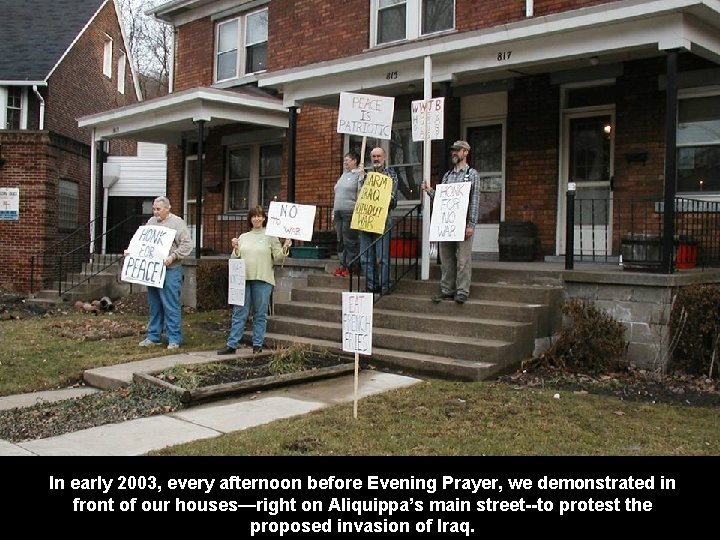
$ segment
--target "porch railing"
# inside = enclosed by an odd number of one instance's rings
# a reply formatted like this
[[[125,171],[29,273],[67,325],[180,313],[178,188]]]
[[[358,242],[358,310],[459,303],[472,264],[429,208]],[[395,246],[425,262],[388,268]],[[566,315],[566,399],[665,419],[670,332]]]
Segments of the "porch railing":
[[[648,271],[661,271],[661,263],[663,235],[663,202],[660,198],[602,199],[575,199],[569,195],[567,219],[566,228],[567,234],[566,257],[578,262],[616,262],[622,254],[623,265],[634,264]],[[677,267],[720,267],[720,203],[677,196],[675,200],[673,264]],[[573,224],[570,230],[570,219]]]
[[[383,296],[392,292],[399,281],[412,272],[415,280],[419,279],[419,272],[420,238],[422,219],[422,207],[418,204],[397,218],[393,217],[391,228],[378,238],[349,263],[350,271],[349,278],[349,291],[376,292],[375,302]],[[353,268],[361,267],[360,263],[372,247],[389,250],[390,272],[390,283],[383,282],[381,261],[377,261],[376,280],[376,291],[370,291],[367,284],[361,284],[361,273],[353,272]]]

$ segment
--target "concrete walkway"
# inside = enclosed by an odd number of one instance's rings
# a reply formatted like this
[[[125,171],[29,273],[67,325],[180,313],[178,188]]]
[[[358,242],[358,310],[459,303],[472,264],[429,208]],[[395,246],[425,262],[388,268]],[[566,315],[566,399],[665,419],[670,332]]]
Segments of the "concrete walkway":
[[[354,374],[278,388],[190,407],[172,413],[101,426],[53,437],[16,443],[0,440],[0,456],[135,456],[170,446],[207,438],[268,423],[274,420],[303,414],[332,405],[354,401]],[[125,364],[100,368],[86,372],[86,380],[105,388],[113,388],[131,382],[133,372],[150,372],[181,363],[217,360],[217,354],[213,351],[173,355]],[[421,379],[364,369],[358,377],[358,400],[367,396],[419,383]],[[0,410],[77,397],[100,390],[96,388],[72,388],[64,390],[0,397]],[[359,402],[357,414],[362,414],[362,406]],[[238,355],[252,353],[240,349]]]

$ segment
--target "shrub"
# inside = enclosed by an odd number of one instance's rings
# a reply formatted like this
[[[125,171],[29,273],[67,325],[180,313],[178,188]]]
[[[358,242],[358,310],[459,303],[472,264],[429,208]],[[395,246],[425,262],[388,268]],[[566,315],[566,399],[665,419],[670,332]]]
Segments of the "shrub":
[[[565,302],[562,308],[564,318],[563,327],[557,339],[541,359],[551,365],[592,373],[610,372],[619,368],[626,349],[624,326],[605,312],[599,309],[587,299],[572,299]]]
[[[196,270],[196,289],[197,311],[207,311],[228,308],[228,264],[226,259],[222,261],[200,261]]]
[[[720,289],[717,285],[698,284],[681,288],[675,297],[671,311],[669,324],[670,334],[673,338],[671,359],[668,366],[669,370],[682,370],[694,374],[718,377],[718,342],[720,338]]]
[[[273,354],[269,361],[268,366],[269,370],[274,374],[292,373],[305,369],[309,354],[315,357],[324,357],[329,356],[329,352],[324,350],[317,351],[308,346],[300,344],[291,344],[290,346],[278,348]]]

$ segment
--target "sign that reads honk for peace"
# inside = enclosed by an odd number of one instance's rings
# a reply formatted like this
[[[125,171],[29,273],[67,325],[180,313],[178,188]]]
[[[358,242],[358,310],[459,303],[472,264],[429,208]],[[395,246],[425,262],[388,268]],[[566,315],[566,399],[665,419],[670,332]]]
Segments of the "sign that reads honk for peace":
[[[337,128],[337,132],[340,133],[384,139],[390,139],[394,112],[394,98],[364,94],[341,92]]]
[[[166,270],[164,260],[168,257],[176,231],[167,227],[157,226],[140,226],[135,233],[128,248],[129,254],[125,257],[121,277],[123,281],[161,288],[164,284]]]
[[[356,201],[351,221],[350,228],[373,233],[380,234],[384,232],[392,191],[393,182],[390,176],[375,172],[369,172],[364,182]]]

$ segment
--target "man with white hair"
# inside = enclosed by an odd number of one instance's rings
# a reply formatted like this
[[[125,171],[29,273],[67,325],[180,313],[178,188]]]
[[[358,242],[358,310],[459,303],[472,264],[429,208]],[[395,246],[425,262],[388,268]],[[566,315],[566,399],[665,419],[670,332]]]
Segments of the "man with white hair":
[[[138,346],[145,347],[161,344],[163,329],[166,333],[169,350],[178,349],[182,343],[182,312],[180,300],[183,277],[182,260],[192,252],[193,244],[189,230],[184,220],[178,216],[171,213],[171,205],[169,199],[163,195],[155,199],[152,206],[153,217],[148,220],[147,225],[167,227],[176,231],[168,257],[164,261],[166,272],[163,288],[147,286],[147,292],[149,308],[149,318],[146,337]]]

